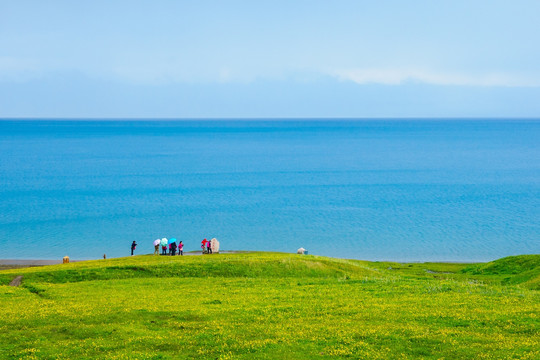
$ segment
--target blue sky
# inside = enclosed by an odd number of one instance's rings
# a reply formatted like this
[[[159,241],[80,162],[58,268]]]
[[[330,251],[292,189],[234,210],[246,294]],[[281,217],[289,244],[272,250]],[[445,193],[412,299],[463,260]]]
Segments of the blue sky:
[[[134,1],[0,1],[0,117],[122,118],[129,117],[151,118],[352,117],[540,117],[540,1],[459,1],[315,1]]]

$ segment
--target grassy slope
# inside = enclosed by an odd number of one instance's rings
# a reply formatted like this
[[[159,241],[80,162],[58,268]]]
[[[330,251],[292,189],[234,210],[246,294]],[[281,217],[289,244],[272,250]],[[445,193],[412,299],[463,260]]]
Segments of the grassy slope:
[[[359,358],[538,358],[540,322],[538,315],[540,296],[538,292],[540,255],[512,257],[485,264],[406,264],[358,261],[274,253],[248,253],[227,255],[172,257],[142,256],[32,268],[0,271],[0,284],[6,284],[17,275],[24,275],[22,288],[0,286],[0,358],[127,358],[148,359],[199,358],[260,358],[329,359],[338,357]]]
[[[503,284],[520,284],[533,289],[540,290],[540,272],[539,255],[523,255],[521,256],[512,256],[500,259],[489,263],[470,266],[462,270],[462,272],[468,274],[480,275],[487,277],[498,279]]]

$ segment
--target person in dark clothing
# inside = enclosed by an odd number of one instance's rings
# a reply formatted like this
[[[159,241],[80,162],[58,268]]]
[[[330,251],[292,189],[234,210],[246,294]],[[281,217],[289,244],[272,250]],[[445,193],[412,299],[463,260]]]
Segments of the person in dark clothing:
[[[133,241],[131,245],[131,256],[135,255],[134,254],[134,250],[135,250],[137,245],[136,241]]]
[[[171,245],[171,251],[170,255],[172,256],[176,255],[176,252],[177,246],[176,242],[173,242]]]

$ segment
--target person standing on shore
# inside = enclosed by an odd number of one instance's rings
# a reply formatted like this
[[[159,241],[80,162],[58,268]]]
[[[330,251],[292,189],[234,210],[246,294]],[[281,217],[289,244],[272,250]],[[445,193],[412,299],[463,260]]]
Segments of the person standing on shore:
[[[207,253],[210,254],[212,253],[211,242],[209,241],[208,240],[206,245],[207,247]]]
[[[153,243],[154,247],[154,255],[159,255],[159,248],[161,240],[159,239],[155,239]]]
[[[207,240],[205,237],[201,243],[202,253],[205,254],[206,252],[206,248]]]
[[[178,247],[178,251],[180,256],[181,254],[183,257],[183,243],[184,242],[180,241]]]
[[[168,240],[166,238],[162,238],[160,243],[162,247],[162,251],[161,255],[167,255],[167,246]]]
[[[135,255],[134,254],[134,250],[136,249],[137,244],[135,240],[134,240],[131,245],[131,256]]]

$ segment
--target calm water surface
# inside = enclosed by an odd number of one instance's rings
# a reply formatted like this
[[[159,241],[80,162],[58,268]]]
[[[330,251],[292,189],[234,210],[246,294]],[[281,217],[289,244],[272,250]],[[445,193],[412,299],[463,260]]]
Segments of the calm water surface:
[[[174,237],[184,241],[186,250],[196,250],[203,238],[217,237],[224,249],[266,250],[291,252],[302,246],[313,254],[372,260],[425,261],[485,261],[509,255],[540,252],[540,120],[467,120],[281,121],[5,121],[0,121],[0,258],[99,258],[105,253],[110,257],[129,255],[131,240],[139,242],[138,254],[153,252],[152,241],[159,237]]]

